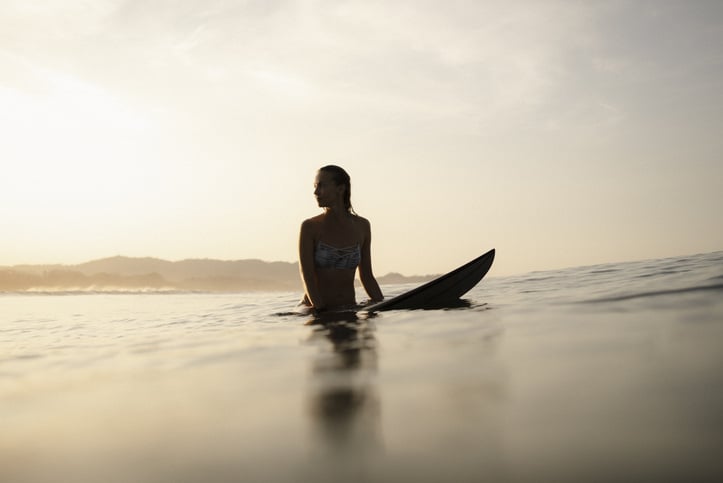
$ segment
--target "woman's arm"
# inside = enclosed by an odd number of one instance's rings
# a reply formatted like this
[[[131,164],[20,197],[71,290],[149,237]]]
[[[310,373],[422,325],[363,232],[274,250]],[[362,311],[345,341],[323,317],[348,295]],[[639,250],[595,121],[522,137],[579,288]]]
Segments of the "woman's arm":
[[[309,220],[305,220],[301,226],[299,238],[299,263],[300,273],[305,293],[304,300],[309,302],[317,310],[325,308],[325,304],[319,292],[316,277],[314,262],[314,238],[313,223]]]
[[[359,271],[360,279],[365,290],[373,302],[377,302],[383,300],[383,295],[378,283],[375,278],[373,273],[371,259],[371,231],[370,224],[367,219],[362,219],[364,232],[364,237],[362,245],[361,261],[359,267]]]

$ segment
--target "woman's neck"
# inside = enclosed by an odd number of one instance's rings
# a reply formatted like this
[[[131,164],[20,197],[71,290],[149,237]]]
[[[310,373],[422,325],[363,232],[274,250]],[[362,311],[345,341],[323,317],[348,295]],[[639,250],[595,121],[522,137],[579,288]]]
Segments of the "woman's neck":
[[[326,216],[333,219],[340,220],[348,219],[350,215],[349,211],[340,206],[332,206],[326,208],[325,211]]]

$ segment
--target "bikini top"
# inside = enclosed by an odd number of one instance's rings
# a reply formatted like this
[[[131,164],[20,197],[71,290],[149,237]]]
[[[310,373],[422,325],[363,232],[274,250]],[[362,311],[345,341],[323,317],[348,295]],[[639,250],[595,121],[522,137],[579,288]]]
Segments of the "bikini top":
[[[314,256],[315,264],[318,268],[333,269],[354,269],[359,265],[361,258],[361,252],[359,244],[343,248],[339,248],[326,244],[322,242],[318,242],[316,248]]]

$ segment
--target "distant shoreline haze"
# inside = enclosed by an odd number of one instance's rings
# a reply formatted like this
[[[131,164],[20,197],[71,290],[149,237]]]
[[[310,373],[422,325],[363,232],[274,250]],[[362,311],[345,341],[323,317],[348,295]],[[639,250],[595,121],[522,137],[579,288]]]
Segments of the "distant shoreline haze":
[[[155,258],[141,258],[116,256],[74,265],[21,265],[0,267],[0,292],[50,291],[54,290],[105,291],[149,290],[178,290],[224,292],[245,291],[289,291],[302,290],[296,262],[270,262],[254,259],[227,261],[208,259],[190,259],[173,262]],[[378,278],[380,284],[393,284],[421,282],[432,279],[435,275],[405,276],[398,273],[390,273]]]

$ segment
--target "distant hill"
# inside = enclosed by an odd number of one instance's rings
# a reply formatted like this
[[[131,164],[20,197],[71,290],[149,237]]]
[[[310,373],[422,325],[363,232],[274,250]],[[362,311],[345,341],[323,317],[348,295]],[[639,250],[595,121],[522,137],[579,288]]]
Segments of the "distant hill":
[[[116,256],[74,265],[21,265],[9,267],[0,267],[0,291],[87,290],[118,291],[127,290],[191,290],[224,292],[241,291],[301,291],[301,285],[297,263],[283,262],[267,262],[254,259],[230,261],[207,259],[191,259],[173,262],[155,258],[139,258]],[[431,276],[406,277],[400,274],[392,273],[377,279],[381,285],[427,281]]]

